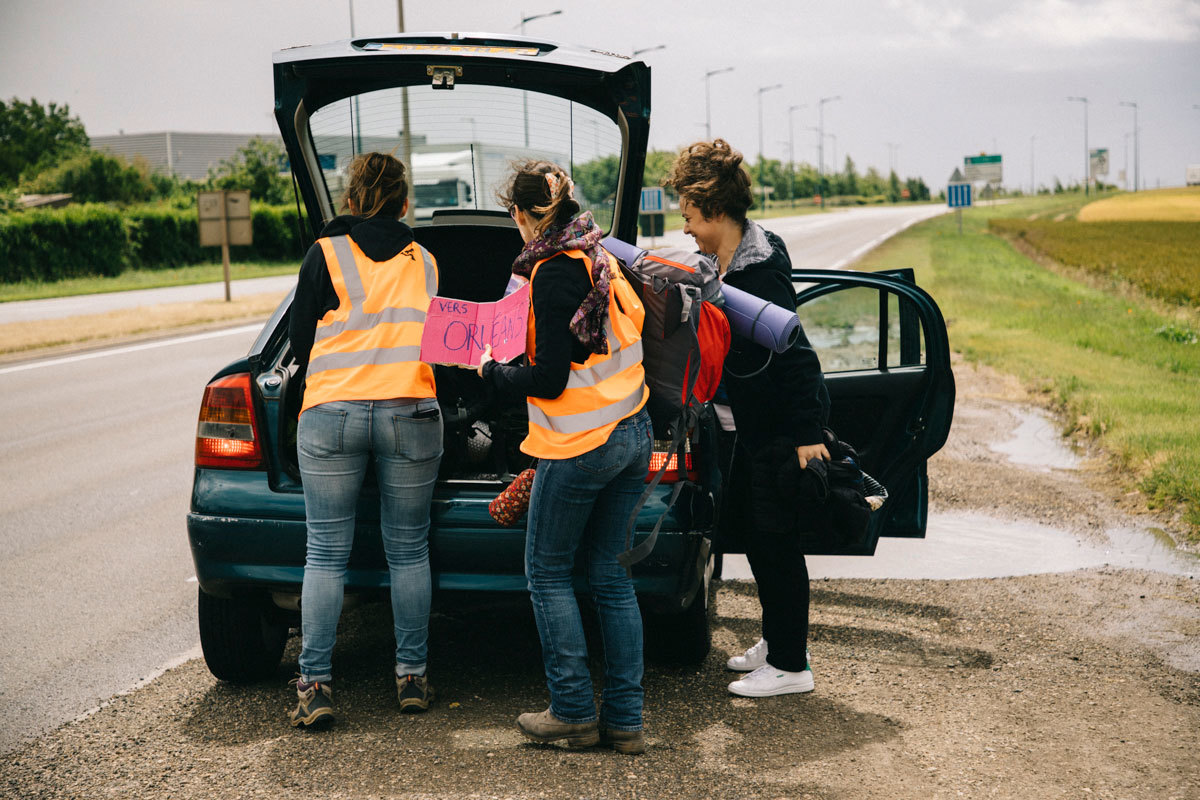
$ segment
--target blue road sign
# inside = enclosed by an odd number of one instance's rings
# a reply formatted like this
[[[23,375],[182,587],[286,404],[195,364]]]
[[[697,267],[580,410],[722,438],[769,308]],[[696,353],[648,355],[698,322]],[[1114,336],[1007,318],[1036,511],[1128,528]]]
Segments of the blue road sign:
[[[643,187],[641,190],[640,205],[639,213],[664,213],[665,209],[664,200],[664,192],[662,187]]]
[[[972,205],[972,184],[968,183],[950,183],[947,188],[947,197],[948,207],[952,208],[969,207]]]

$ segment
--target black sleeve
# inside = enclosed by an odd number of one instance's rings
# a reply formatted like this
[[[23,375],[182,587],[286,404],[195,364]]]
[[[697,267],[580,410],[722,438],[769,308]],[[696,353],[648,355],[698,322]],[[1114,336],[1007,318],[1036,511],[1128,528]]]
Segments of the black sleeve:
[[[773,355],[766,370],[767,377],[778,390],[776,396],[788,405],[785,416],[788,421],[788,434],[796,447],[823,442],[823,427],[827,424],[829,409],[828,394],[818,356],[801,328],[797,342],[788,350]],[[794,308],[795,292],[789,277],[777,270],[754,270],[739,275],[738,288],[785,308]]]
[[[294,357],[302,368],[307,366],[315,335],[316,323],[330,309],[329,300],[332,295],[336,308],[337,300],[321,246],[315,242],[309,249],[300,268],[296,290],[291,307],[289,325],[289,335]]]
[[[581,260],[559,255],[541,265],[532,286],[532,304],[535,317],[536,348],[533,365],[508,366],[492,362],[485,368],[484,375],[500,393],[512,396],[530,396],[549,399],[559,397],[565,388],[573,358],[585,353],[569,330],[570,321],[591,288],[591,281]]]

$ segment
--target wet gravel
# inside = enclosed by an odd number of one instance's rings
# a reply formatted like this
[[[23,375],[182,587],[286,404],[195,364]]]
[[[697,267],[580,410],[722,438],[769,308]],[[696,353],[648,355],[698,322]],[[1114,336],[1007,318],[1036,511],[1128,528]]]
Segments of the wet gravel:
[[[1063,574],[961,581],[833,580],[814,582],[811,645],[817,688],[812,694],[750,700],[727,694],[724,658],[754,643],[760,631],[754,585],[727,581],[716,593],[713,652],[694,668],[649,663],[645,680],[649,750],[644,756],[622,756],[601,748],[574,752],[525,742],[513,727],[516,713],[546,706],[539,647],[529,608],[522,598],[438,596],[431,632],[431,675],[439,698],[428,715],[399,715],[389,670],[391,632],[386,605],[365,606],[346,613],[335,657],[337,726],[318,735],[292,730],[284,719],[294,697],[286,685],[299,651],[293,637],[275,681],[238,687],[213,680],[200,660],[188,662],[92,714],[11,752],[0,765],[0,797],[305,798],[952,798],[963,797],[1200,798],[1200,585],[1185,577],[1107,568]],[[987,450],[1013,399],[983,378],[959,369],[960,415],[947,449],[930,465],[935,508],[969,508],[1060,524],[1087,535],[1116,511],[1084,477],[1017,471],[1031,482],[1012,481],[1011,469]]]

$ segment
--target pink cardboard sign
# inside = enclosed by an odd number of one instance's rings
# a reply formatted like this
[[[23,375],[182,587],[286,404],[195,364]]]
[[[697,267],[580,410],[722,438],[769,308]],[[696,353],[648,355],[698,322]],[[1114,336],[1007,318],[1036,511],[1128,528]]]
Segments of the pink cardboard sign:
[[[478,303],[437,296],[433,298],[427,313],[421,344],[421,360],[427,363],[477,367],[486,346],[492,346],[492,358],[503,363],[524,353],[530,294],[529,284],[525,284],[497,302]]]

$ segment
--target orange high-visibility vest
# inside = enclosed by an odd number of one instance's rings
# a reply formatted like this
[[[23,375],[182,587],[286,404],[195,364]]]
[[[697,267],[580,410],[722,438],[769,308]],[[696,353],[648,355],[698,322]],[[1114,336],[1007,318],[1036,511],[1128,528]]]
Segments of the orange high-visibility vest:
[[[553,399],[527,397],[529,432],[521,447],[522,451],[534,457],[556,459],[572,458],[603,445],[620,421],[636,413],[645,405],[648,395],[642,358],[641,330],[645,312],[634,291],[620,272],[615,258],[609,255],[610,283],[606,328],[609,354],[591,354],[583,364],[572,362],[564,393]],[[532,365],[536,352],[535,318],[531,303],[528,319],[526,354]],[[591,278],[592,261],[581,250],[569,250],[562,254],[582,260]],[[536,263],[530,277],[531,285],[535,278],[544,259]]]
[[[307,372],[306,385],[301,412],[313,406],[333,401],[436,397],[433,368],[420,360],[420,346],[427,310],[439,284],[436,259],[415,241],[391,259],[377,263],[366,256],[348,235],[318,239],[340,305],[318,320]]]

